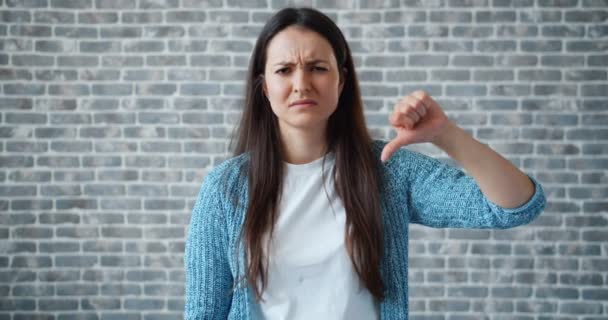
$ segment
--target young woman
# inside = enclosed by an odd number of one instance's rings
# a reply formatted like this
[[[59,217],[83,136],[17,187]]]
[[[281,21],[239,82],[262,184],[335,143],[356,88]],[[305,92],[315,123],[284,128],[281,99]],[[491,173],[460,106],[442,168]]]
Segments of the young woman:
[[[546,202],[541,186],[494,151],[474,139],[448,119],[437,103],[425,92],[417,91],[403,98],[396,104],[388,122],[397,130],[397,137],[389,142],[371,139],[365,125],[362,101],[350,49],[338,27],[325,15],[315,10],[287,8],[276,13],[263,28],[251,57],[244,109],[239,127],[235,155],[212,170],[205,178],[193,210],[185,251],[186,283],[185,319],[407,319],[408,224],[415,223],[438,228],[509,228],[528,223],[541,213]],[[461,165],[470,175],[430,157],[400,147],[410,143],[432,142]]]

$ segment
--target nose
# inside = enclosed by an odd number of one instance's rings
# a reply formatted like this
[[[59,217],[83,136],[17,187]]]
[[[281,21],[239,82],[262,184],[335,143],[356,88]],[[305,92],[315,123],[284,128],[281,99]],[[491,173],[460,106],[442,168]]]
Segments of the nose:
[[[303,68],[298,68],[294,73],[293,82],[292,84],[294,92],[306,92],[311,90],[310,85],[311,87],[310,78],[308,72]]]

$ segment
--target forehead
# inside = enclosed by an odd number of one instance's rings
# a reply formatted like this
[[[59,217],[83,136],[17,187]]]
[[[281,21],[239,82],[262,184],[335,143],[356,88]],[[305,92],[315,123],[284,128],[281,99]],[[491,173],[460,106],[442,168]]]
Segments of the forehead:
[[[328,41],[321,35],[313,31],[301,27],[291,26],[276,34],[271,40],[267,48],[267,63],[290,62],[297,63],[293,60],[307,59],[305,60],[322,59],[334,64],[335,60],[333,49]]]

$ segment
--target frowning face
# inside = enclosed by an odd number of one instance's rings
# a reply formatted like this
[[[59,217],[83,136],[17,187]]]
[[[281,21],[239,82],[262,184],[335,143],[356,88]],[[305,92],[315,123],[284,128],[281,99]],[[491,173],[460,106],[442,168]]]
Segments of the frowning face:
[[[269,101],[273,112],[278,118],[281,132],[293,130],[325,130],[329,117],[336,109],[343,84],[340,77],[337,62],[331,45],[326,39],[317,33],[301,27],[291,26],[276,34],[267,46],[267,56],[264,74],[264,92]]]

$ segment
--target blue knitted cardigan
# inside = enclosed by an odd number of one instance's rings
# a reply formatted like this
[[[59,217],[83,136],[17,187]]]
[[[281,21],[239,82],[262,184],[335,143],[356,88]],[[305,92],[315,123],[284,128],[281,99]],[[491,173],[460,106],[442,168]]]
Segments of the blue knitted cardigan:
[[[380,168],[380,190],[384,235],[384,253],[381,263],[381,275],[385,285],[385,298],[380,304],[381,319],[408,319],[408,224],[415,223],[435,228],[487,228],[506,229],[529,223],[541,213],[547,203],[541,186],[536,179],[528,175],[535,186],[535,192],[529,200],[518,208],[502,208],[485,197],[473,178],[467,175],[460,169],[418,152],[401,148],[385,163],[378,161]],[[239,286],[232,292],[233,281],[242,277],[245,269],[245,256],[242,244],[237,246],[237,240],[243,223],[248,199],[246,170],[248,155],[244,154],[226,160],[211,170],[205,178],[193,208],[185,248],[186,297],[184,318],[189,320],[200,319],[262,319],[261,312],[250,287],[246,285]],[[386,141],[374,140],[371,146],[378,160]]]

